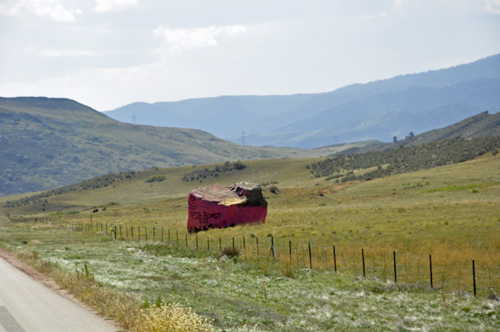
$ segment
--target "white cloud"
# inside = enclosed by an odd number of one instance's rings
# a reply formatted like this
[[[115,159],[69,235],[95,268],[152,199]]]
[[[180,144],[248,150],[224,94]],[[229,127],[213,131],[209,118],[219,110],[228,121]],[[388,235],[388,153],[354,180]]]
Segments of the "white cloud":
[[[105,12],[118,11],[125,10],[131,8],[138,7],[138,0],[94,0],[97,4],[94,10],[97,12]]]
[[[56,57],[75,56],[96,56],[97,54],[98,53],[88,51],[74,50],[42,50],[38,52],[37,51],[37,55],[44,57]]]
[[[485,3],[488,11],[496,14],[500,14],[500,0],[484,0]]]
[[[0,3],[0,15],[19,17],[27,14],[47,18],[59,22],[72,22],[76,20],[76,15],[83,13],[78,9],[67,9],[57,0],[7,0],[7,1]]]
[[[179,52],[194,48],[198,48],[213,47],[218,45],[217,36],[234,37],[247,31],[247,27],[242,25],[236,25],[234,26],[226,26],[220,27],[216,26],[212,26],[200,28],[184,29],[176,29],[160,27],[154,30],[155,35],[163,35],[169,47],[173,50]]]

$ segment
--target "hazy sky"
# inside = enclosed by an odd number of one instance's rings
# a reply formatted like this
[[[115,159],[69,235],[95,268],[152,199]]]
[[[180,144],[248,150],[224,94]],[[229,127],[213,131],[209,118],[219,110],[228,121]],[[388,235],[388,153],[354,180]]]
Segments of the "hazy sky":
[[[279,94],[326,92],[346,85],[457,65],[500,53],[500,0],[316,0],[304,1],[282,0],[51,0],[0,0],[0,96],[42,96],[71,98],[101,111],[108,110],[136,101],[155,102],[224,95]]]

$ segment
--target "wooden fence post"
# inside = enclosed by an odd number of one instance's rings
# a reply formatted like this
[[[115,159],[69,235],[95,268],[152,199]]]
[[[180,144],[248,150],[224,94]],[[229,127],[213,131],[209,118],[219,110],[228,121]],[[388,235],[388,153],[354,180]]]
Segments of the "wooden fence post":
[[[433,287],[433,282],[432,267],[432,259],[431,255],[429,255],[429,259],[430,275],[430,285],[432,289]]]
[[[472,260],[473,279],[473,289],[474,295],[476,298],[476,281],[475,266],[475,262],[476,261]]]
[[[309,257],[310,267],[311,271],[313,267],[312,266],[312,256],[311,249],[311,245],[312,244],[308,243],[309,253]]]
[[[337,269],[336,256],[336,249],[334,245],[333,247],[333,251],[334,265],[334,269],[335,273],[337,273]]]
[[[367,277],[366,276],[365,271],[365,262],[364,255],[364,251],[363,249],[361,250],[362,254],[362,258],[363,274],[363,278]]]
[[[396,284],[397,282],[397,271],[396,258],[396,254],[394,250],[393,252],[394,268],[394,278]]]

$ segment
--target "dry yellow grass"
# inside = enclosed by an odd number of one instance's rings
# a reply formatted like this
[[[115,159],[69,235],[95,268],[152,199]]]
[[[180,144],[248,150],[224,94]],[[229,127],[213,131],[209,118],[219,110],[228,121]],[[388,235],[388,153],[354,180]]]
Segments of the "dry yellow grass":
[[[182,332],[211,332],[211,327],[209,321],[199,316],[190,308],[183,307],[175,303],[172,303],[146,309],[141,312],[141,316],[137,319],[137,323],[134,329],[138,332],[165,332],[169,331]]]

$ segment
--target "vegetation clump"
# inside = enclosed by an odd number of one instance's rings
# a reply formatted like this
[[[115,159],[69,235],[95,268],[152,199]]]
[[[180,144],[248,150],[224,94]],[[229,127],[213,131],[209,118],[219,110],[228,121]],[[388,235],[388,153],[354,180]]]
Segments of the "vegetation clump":
[[[163,175],[152,175],[154,176],[150,176],[147,180],[144,181],[147,183],[157,182],[161,182],[165,180],[167,178]]]
[[[225,163],[216,165],[211,169],[206,167],[192,171],[192,172],[184,174],[182,180],[186,182],[201,180],[206,178],[213,177],[218,177],[222,173],[238,170],[244,170],[247,166],[240,161],[232,162],[226,161]]]
[[[273,185],[268,188],[271,193],[276,194],[277,194],[279,190],[277,186]]]
[[[339,155],[314,163],[306,165],[306,167],[314,177],[328,177],[324,180],[329,180],[342,177],[342,182],[357,180],[368,180],[385,176],[416,171],[423,169],[428,169],[440,166],[468,161],[486,153],[496,151],[500,143],[500,137],[486,137],[470,139],[459,137],[449,139],[415,146],[407,146],[402,148],[386,151],[368,152],[359,154],[345,155]],[[354,176],[353,170],[373,168],[377,169]],[[345,170],[349,172],[341,174]]]
[[[231,258],[238,257],[240,254],[241,253],[239,248],[235,247],[226,247],[222,249],[221,254],[223,257],[224,255]]]
[[[162,304],[146,309],[142,309],[141,316],[137,321],[137,325],[135,331],[140,332],[171,331],[186,332],[210,332],[211,330],[210,322],[206,319],[196,314],[191,308],[182,306],[176,303],[171,303],[167,304]]]

